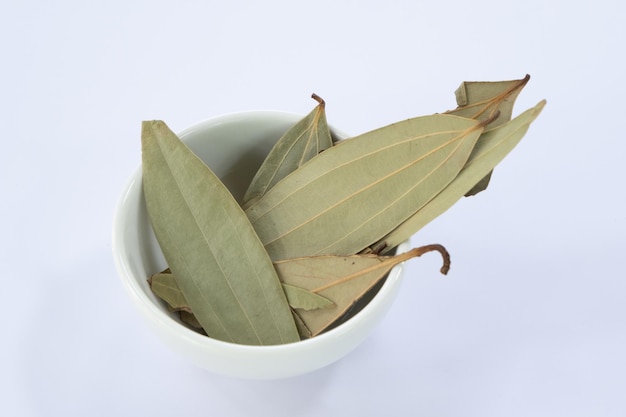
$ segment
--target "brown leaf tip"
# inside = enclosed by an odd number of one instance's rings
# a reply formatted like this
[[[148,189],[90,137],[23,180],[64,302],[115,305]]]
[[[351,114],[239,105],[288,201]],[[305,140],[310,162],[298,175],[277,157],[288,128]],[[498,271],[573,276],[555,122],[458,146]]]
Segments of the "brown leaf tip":
[[[441,274],[445,275],[449,272],[451,263],[450,255],[449,253],[444,246],[440,245],[433,245],[433,249],[439,252],[441,255],[443,259],[443,264],[441,268],[440,269]]]
[[[420,256],[425,253],[436,251],[440,253],[443,259],[443,264],[439,271],[446,276],[450,269],[451,261],[449,253],[443,245],[437,244],[430,244],[412,250],[414,256]]]
[[[318,102],[320,106],[325,107],[325,102],[321,97],[314,93],[311,96],[312,98]]]

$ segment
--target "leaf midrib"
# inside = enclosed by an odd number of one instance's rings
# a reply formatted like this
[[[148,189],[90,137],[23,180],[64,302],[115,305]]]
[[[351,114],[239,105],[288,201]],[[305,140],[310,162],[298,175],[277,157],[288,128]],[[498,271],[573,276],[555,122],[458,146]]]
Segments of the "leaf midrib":
[[[262,342],[249,316],[243,306],[237,294],[234,290],[230,282],[226,277],[225,270],[222,263],[222,260],[217,257],[213,256],[218,267],[221,273],[221,277],[231,292],[234,298],[237,302],[250,326],[253,330],[260,344]],[[171,175],[175,182],[179,193],[183,200],[193,220],[201,234],[204,241],[209,248],[213,248],[208,238],[195,213],[191,208],[188,198],[182,190],[181,184],[175,175]],[[183,260],[187,272],[187,276],[190,276],[194,286],[209,308],[215,313],[214,309],[201,290],[193,274],[190,273],[190,269],[184,257],[177,246],[175,248],[179,256],[177,258]],[[166,153],[163,152],[161,141],[158,141],[159,146],[159,150],[168,167],[169,173],[173,172],[171,163]],[[222,327],[232,340],[235,340],[224,325],[219,315],[214,314]],[[227,215],[228,220],[232,223],[232,219]],[[225,211],[224,207],[220,205],[221,210]],[[267,300],[264,295],[264,300],[267,306]],[[237,237],[240,241],[240,236],[238,233]]]

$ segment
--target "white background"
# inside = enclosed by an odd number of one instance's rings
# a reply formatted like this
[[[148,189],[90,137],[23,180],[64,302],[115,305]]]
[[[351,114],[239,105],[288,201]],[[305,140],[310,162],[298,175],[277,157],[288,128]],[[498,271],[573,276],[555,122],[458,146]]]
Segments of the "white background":
[[[626,274],[624,270],[626,243],[624,87],[625,3],[621,1],[363,1],[128,1],[1,1],[0,6],[0,153],[2,309],[0,356],[0,414],[8,416],[283,416],[407,415],[444,416],[626,416]],[[164,347],[148,328],[131,303],[114,268],[111,252],[112,215],[123,187],[140,162],[140,121],[163,118],[177,132],[202,119],[240,110],[273,109],[305,114],[316,104],[308,97],[314,92],[326,99],[329,122],[352,135],[407,118],[455,108],[453,92],[462,80],[503,80],[523,77],[527,72],[533,77],[517,102],[516,114],[545,98],[549,103],[517,149],[497,168],[488,192],[460,202],[414,237],[413,244],[442,243],[452,252],[453,266],[448,278],[438,275],[439,259],[434,255],[411,261],[401,294],[389,314],[367,341],[341,361],[322,370],[294,379],[265,382],[229,379],[200,370]]]

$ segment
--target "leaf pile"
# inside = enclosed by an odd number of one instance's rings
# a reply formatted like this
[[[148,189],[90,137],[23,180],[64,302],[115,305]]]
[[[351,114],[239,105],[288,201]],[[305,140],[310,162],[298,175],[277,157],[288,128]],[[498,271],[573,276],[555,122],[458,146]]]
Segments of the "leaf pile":
[[[388,273],[395,265],[433,250],[443,256],[442,274],[448,271],[451,259],[442,245],[428,245],[392,256],[394,249],[464,196],[473,195],[486,189],[493,169],[519,142],[545,105],[545,100],[512,119],[513,103],[529,78],[498,82],[464,82],[456,92],[458,108],[447,112],[409,119],[334,143],[327,123],[324,100],[313,94],[318,106],[281,136],[260,167],[239,204],[216,175],[161,121],[145,121],[142,126],[142,173],[144,194],[149,218],[169,268],[148,278],[152,290],[189,326],[213,338],[238,344],[267,345],[290,343],[320,334],[350,318],[377,290]]]

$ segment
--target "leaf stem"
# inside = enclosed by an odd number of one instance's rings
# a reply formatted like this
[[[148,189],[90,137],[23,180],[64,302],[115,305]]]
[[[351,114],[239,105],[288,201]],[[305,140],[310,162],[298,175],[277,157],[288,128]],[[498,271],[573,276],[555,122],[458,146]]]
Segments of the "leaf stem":
[[[389,270],[393,267],[403,262],[413,258],[418,257],[426,253],[433,251],[437,251],[442,255],[443,261],[443,265],[439,271],[446,276],[450,268],[450,256],[445,247],[439,244],[431,244],[416,248],[415,248],[401,254],[393,256],[382,256],[377,258],[382,262],[348,275],[327,284],[311,290],[314,293],[318,293],[332,287],[346,282],[377,270]],[[363,256],[369,256],[367,255],[360,255]],[[368,255],[371,256],[377,256],[375,255]]]
[[[315,100],[323,107],[325,107],[325,101],[319,96],[316,94],[314,93],[310,96]]]
[[[496,110],[491,116],[484,120],[479,124],[479,127],[485,128],[487,126],[491,123],[495,121],[499,117],[501,113],[500,110]]]
[[[405,253],[397,256],[407,256],[406,260],[407,259],[420,256],[425,253],[436,251],[440,253],[443,259],[443,264],[439,271],[446,276],[450,269],[451,260],[450,259],[450,255],[443,245],[437,244],[431,244],[416,248],[415,248]]]

